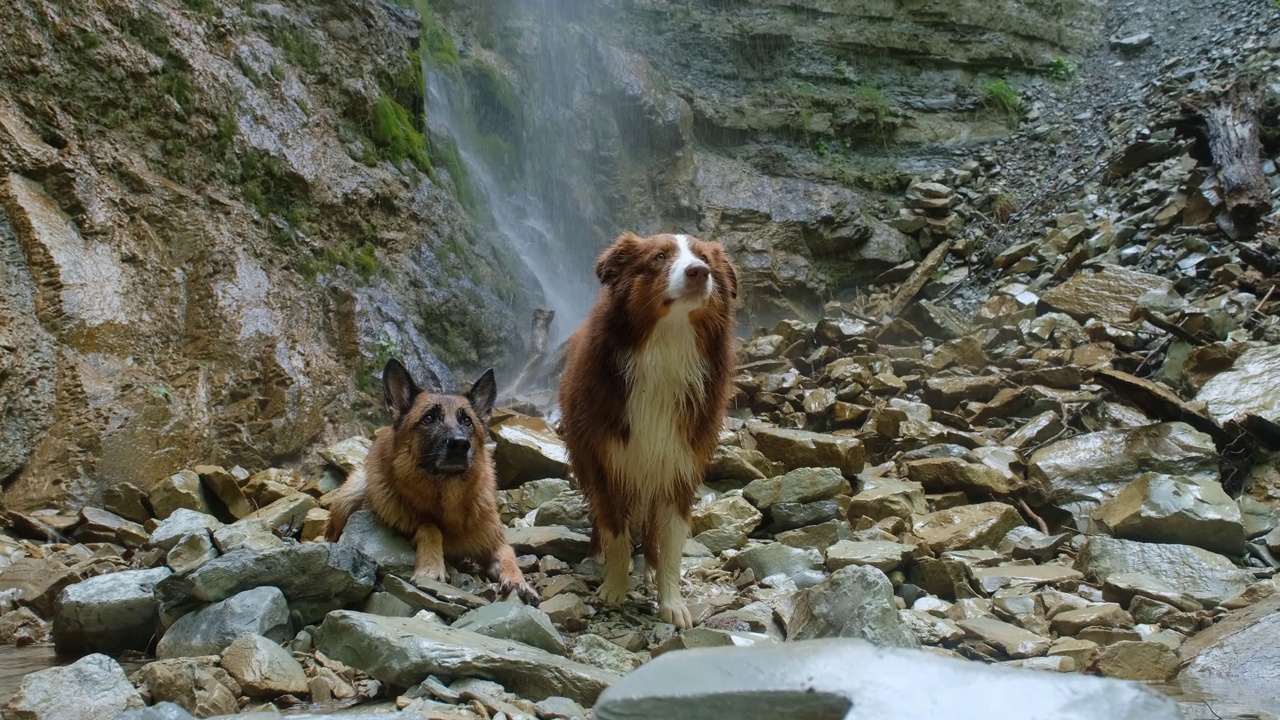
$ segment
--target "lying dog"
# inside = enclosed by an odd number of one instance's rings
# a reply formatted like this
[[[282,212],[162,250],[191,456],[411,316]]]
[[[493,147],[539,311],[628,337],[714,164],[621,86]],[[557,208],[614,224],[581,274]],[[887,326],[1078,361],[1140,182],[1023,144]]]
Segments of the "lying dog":
[[[621,603],[627,592],[633,533],[641,540],[647,568],[656,580],[660,619],[686,629],[693,622],[680,593],[680,563],[695,493],[715,449],[731,392],[734,367],[734,301],[737,291],[737,274],[720,244],[682,235],[665,234],[644,238],[625,232],[600,257],[595,268],[602,287],[588,318],[570,339],[566,367],[560,384],[561,428],[576,479],[589,503],[593,552],[603,553],[605,578],[598,594],[608,604]]]
[[[485,447],[486,429],[495,402],[496,388],[492,369],[484,373],[465,396],[422,392],[399,360],[389,359],[383,371],[384,397],[392,425],[378,434],[362,469],[353,473],[334,496],[325,530],[326,539],[336,543],[352,513],[367,505],[387,526],[412,539],[417,554],[413,582],[446,581],[445,561],[470,560],[479,563],[500,586],[500,597],[514,591],[527,603],[536,607],[540,597],[525,581],[505,534],[496,506],[497,483],[491,459]]]

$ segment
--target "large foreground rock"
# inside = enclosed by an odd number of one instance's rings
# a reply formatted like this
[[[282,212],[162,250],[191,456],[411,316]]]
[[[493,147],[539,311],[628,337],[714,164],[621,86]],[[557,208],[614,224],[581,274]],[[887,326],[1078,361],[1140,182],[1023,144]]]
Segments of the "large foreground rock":
[[[143,700],[116,661],[102,654],[90,654],[70,665],[51,668],[31,673],[24,677],[17,692],[3,708],[2,716],[7,720],[111,720],[125,710],[139,709],[144,706]]]
[[[798,593],[788,629],[788,640],[799,640],[832,637],[861,638],[879,645],[909,648],[919,647],[918,639],[903,624],[896,606],[891,583],[883,572],[870,566],[851,566],[836,570],[826,581]]]
[[[240,686],[242,692],[249,697],[271,699],[287,694],[301,695],[308,693],[308,680],[302,667],[293,656],[278,643],[266,637],[247,633],[238,637],[222,654],[220,664]]]
[[[157,584],[156,593],[162,620],[166,625],[203,604],[217,602],[249,589],[265,586],[275,586],[283,592],[291,610],[299,613],[303,623],[318,621],[328,612],[362,600],[372,592],[376,574],[375,562],[353,548],[325,543],[304,543],[257,551],[246,549],[233,551],[206,563],[186,576],[172,576]]]
[[[1179,720],[1176,703],[1138,684],[1090,677],[994,667],[977,662],[939,657],[918,651],[880,648],[861,640],[833,639],[739,648],[693,649],[661,655],[613,685],[600,698],[593,715],[599,720],[726,720],[751,717],[802,720],[882,720],[892,718],[947,718],[951,720],[1078,720]]]
[[[544,419],[530,417],[511,417],[492,430],[496,443],[494,461],[500,487],[510,488],[532,480],[566,477],[568,468],[568,455],[563,442]]]
[[[279,643],[291,636],[289,608],[282,592],[276,587],[261,587],[246,591],[183,616],[172,625],[157,644],[156,653],[158,658],[194,657],[219,654],[244,633],[262,635]]]
[[[1109,528],[1114,536],[1139,541],[1187,544],[1224,554],[1239,556],[1244,553],[1245,531],[1239,506],[1222,488],[1216,480],[1199,478],[1182,478],[1148,472],[1125,487],[1097,510],[1095,517]]]
[[[1084,434],[1053,443],[1035,452],[1029,460],[1028,477],[1038,501],[1057,505],[1075,514],[1078,522],[1088,517],[1098,505],[1116,495],[1125,486],[1147,472],[1214,480],[1218,477],[1218,456],[1212,438],[1182,422],[1170,422],[1129,429],[1109,430]]]
[[[1217,421],[1240,420],[1249,415],[1256,415],[1280,424],[1280,358],[1280,346],[1272,345],[1248,349],[1234,361],[1230,370],[1218,374],[1205,383],[1196,396],[1196,400],[1206,403],[1209,414]]]
[[[125,650],[145,651],[155,635],[159,618],[153,593],[156,584],[170,575],[170,570],[162,568],[127,571],[96,576],[67,587],[59,597],[53,621],[53,639],[58,653],[76,655],[96,652],[117,654]]]
[[[1076,568],[1091,578],[1105,583],[1112,575],[1138,573],[1159,578],[1199,601],[1206,607],[1211,607],[1239,594],[1254,580],[1251,574],[1237,567],[1227,558],[1196,547],[1174,544],[1143,543],[1101,536],[1090,536],[1077,556]]]
[[[365,509],[351,515],[338,542],[339,546],[353,547],[374,561],[381,571],[409,579],[413,574],[416,560],[414,548],[408,539],[380,521],[372,511]]]
[[[1198,687],[1213,695],[1262,708],[1280,708],[1280,595],[1274,595],[1260,603],[1229,615],[1213,627],[1190,639],[1179,651],[1185,664],[1179,679],[1192,679]]]
[[[410,687],[432,674],[447,677],[473,677],[499,682],[508,690],[538,701],[557,694],[589,706],[606,687],[617,679],[616,675],[557,656],[542,650],[470,632],[405,618],[389,618],[342,610],[329,614],[316,631],[316,648],[327,655],[395,686]]]

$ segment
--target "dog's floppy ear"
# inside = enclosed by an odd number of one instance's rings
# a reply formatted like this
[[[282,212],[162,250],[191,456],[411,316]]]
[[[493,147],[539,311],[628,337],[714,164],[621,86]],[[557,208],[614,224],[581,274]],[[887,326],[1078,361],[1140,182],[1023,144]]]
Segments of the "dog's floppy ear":
[[[411,407],[415,399],[421,392],[405,367],[396,358],[389,358],[383,370],[383,378],[384,398],[390,418],[393,424],[397,423],[400,419]]]
[[[496,399],[496,385],[493,368],[489,368],[472,385],[466,396],[473,409],[480,418],[483,424],[487,426],[492,414]]]
[[[639,238],[631,232],[623,232],[599,257],[596,264],[595,272],[600,282],[604,285],[608,285],[617,279],[623,269],[633,258]]]

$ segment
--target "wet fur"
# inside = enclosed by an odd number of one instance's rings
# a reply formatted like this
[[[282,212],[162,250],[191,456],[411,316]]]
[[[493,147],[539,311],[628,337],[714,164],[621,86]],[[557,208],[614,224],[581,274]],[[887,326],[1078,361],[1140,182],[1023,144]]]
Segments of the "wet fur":
[[[506,537],[496,506],[497,485],[492,462],[485,447],[486,429],[496,393],[491,370],[485,373],[465,396],[421,392],[398,360],[391,359],[384,370],[384,388],[391,425],[378,433],[362,470],[354,471],[333,498],[324,536],[336,543],[352,513],[367,506],[387,525],[411,540],[417,553],[413,581],[447,580],[445,562],[469,560],[479,563],[494,581],[500,583],[500,595],[516,592],[527,604],[538,605],[538,594],[527,585]],[[443,448],[446,439],[465,437],[471,441],[465,469],[440,469],[446,460]]]
[[[736,271],[719,244],[685,236],[659,235],[644,239],[625,232],[600,257],[595,268],[602,286],[587,320],[570,339],[566,367],[560,384],[561,428],[576,479],[588,501],[593,528],[592,551],[604,558],[605,579],[600,592],[605,602],[618,603],[626,595],[626,569],[634,540],[639,539],[652,580],[656,580],[661,618],[684,628],[692,622],[679,591],[679,563],[695,493],[717,444],[732,387],[734,322],[733,305],[737,291]],[[689,305],[671,301],[668,280],[674,276],[671,269],[682,247],[700,257],[710,269],[712,290],[705,303],[683,314]]]

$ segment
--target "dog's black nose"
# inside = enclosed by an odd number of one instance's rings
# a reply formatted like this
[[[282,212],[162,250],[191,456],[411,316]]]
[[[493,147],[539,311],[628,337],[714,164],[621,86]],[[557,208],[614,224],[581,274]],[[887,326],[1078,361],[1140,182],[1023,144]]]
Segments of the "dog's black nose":
[[[699,264],[688,266],[685,270],[686,276],[691,280],[699,283],[704,281],[709,277],[710,269],[707,265]]]
[[[447,440],[446,449],[450,454],[460,454],[468,452],[471,447],[470,439],[465,437],[455,437]]]

